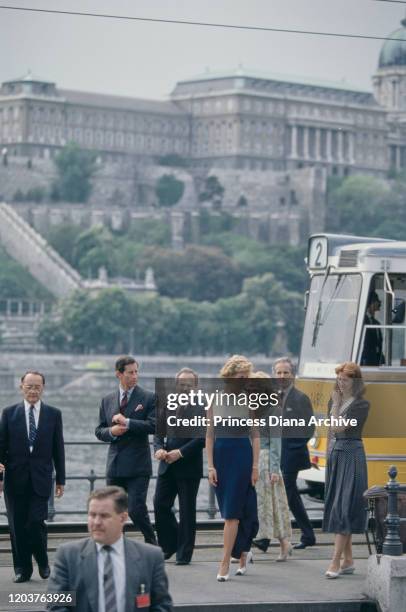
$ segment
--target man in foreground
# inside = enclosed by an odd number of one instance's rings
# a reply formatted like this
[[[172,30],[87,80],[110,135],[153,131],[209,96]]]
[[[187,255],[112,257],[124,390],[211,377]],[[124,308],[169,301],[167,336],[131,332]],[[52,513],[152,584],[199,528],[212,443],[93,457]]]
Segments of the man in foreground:
[[[172,601],[168,591],[168,580],[165,572],[163,555],[158,547],[129,540],[123,536],[123,528],[128,518],[128,496],[122,488],[115,486],[109,486],[95,491],[90,495],[88,503],[88,522],[89,538],[64,544],[58,548],[48,587],[48,593],[76,592],[76,612],[130,612],[143,607],[151,612],[170,612],[172,608]],[[72,609],[63,604],[53,603],[47,607],[52,611],[67,612]]]

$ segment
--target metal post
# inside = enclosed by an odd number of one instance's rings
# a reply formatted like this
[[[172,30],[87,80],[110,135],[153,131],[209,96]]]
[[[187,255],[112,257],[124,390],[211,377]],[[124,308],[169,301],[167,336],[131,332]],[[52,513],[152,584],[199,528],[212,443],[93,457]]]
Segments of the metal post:
[[[399,483],[396,482],[397,470],[396,466],[391,466],[388,472],[390,480],[385,487],[388,493],[388,513],[385,520],[385,523],[387,527],[387,533],[384,541],[382,550],[384,555],[401,556],[403,552],[403,548],[400,538],[400,518],[398,512],[398,491],[400,487]]]
[[[93,469],[91,469],[90,472],[88,479],[89,479],[90,487],[90,492],[91,494],[94,490],[94,485],[97,478]]]

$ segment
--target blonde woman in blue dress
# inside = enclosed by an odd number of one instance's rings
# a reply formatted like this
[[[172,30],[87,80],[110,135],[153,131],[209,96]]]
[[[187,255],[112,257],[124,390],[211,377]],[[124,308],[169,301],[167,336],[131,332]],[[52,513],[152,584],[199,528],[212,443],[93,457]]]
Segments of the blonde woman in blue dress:
[[[274,435],[265,435],[261,431],[259,463],[259,478],[256,484],[258,511],[259,528],[256,540],[252,544],[264,552],[266,552],[272,539],[280,540],[280,553],[276,561],[283,562],[292,554],[292,547],[290,542],[292,534],[290,515],[285,487],[280,467],[281,447],[281,438]],[[270,379],[268,373],[258,371],[251,374],[252,378],[260,379]]]
[[[229,578],[229,567],[232,556],[239,559],[239,566],[236,572],[236,576],[244,576],[247,571],[247,563],[253,558],[250,552],[252,541],[258,531],[258,520],[255,484],[258,478],[259,440],[259,434],[253,430],[247,429],[246,434],[237,437],[232,435],[226,437],[222,435],[218,436],[212,425],[207,428],[206,441],[209,481],[214,488],[221,515],[224,520],[224,542],[222,558],[217,576],[218,582],[226,582]],[[237,378],[249,378],[252,371],[252,363],[248,361],[246,357],[239,355],[234,355],[227,360],[220,373],[221,377],[227,379],[225,388],[229,390],[230,379]],[[213,410],[211,407],[208,414],[212,421]]]

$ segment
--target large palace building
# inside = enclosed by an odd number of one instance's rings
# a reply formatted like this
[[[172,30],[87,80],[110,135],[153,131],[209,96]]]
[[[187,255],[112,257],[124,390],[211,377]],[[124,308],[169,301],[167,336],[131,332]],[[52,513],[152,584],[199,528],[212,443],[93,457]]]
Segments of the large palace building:
[[[69,141],[75,141],[83,148],[96,150],[102,160],[111,161],[134,159],[147,161],[174,154],[187,159],[193,167],[285,171],[311,166],[326,168],[329,174],[344,176],[354,173],[385,175],[389,170],[406,168],[406,19],[382,46],[376,73],[373,78],[374,93],[335,83],[320,83],[276,75],[265,75],[242,69],[222,74],[209,73],[177,83],[168,101],[155,101],[61,89],[55,84],[28,76],[3,83],[0,90],[0,146],[7,154],[32,158],[50,158]]]

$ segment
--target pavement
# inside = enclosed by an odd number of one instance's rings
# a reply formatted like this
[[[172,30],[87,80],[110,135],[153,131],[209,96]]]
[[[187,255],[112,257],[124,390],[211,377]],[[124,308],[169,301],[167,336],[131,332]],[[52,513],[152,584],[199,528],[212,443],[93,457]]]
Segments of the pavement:
[[[243,612],[251,610],[271,612],[353,612],[375,610],[366,600],[363,594],[368,554],[365,538],[361,535],[354,536],[354,554],[356,574],[332,580],[326,579],[324,575],[333,551],[333,543],[331,534],[316,533],[317,545],[307,549],[295,551],[285,564],[275,562],[279,552],[279,546],[273,545],[266,554],[254,549],[254,561],[245,576],[235,576],[236,564],[231,565],[230,581],[223,583],[217,582],[216,577],[221,551],[222,532],[218,531],[198,531],[197,543],[193,561],[189,566],[176,566],[173,559],[165,562],[175,609],[185,612],[197,612],[202,611]],[[44,610],[42,605],[9,605],[8,593],[46,592],[46,581],[39,579],[36,569],[30,582],[16,585],[12,582],[13,572],[8,536],[0,536],[0,612]],[[82,535],[59,536],[55,534],[49,537],[50,562],[52,563],[55,549],[62,542]],[[299,541],[299,534],[295,532],[292,541]]]

